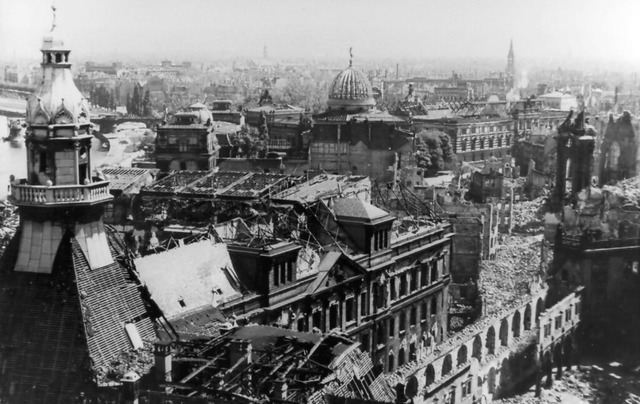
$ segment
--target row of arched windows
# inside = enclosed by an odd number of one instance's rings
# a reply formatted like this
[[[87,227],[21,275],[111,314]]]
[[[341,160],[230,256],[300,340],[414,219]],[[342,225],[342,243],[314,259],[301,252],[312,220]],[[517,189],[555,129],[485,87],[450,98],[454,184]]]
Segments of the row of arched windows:
[[[490,149],[496,148],[509,147],[511,146],[511,134],[506,136],[498,136],[496,137],[492,136],[487,138],[483,137],[472,137],[460,140],[460,151],[464,152],[468,151]]]

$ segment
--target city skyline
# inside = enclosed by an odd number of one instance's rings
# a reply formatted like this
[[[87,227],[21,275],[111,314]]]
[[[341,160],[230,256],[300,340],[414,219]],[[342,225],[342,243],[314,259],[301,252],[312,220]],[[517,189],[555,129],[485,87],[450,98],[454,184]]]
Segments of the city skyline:
[[[517,62],[529,59],[560,60],[589,60],[626,65],[640,64],[640,54],[629,45],[631,39],[640,37],[640,27],[632,21],[640,12],[640,3],[624,0],[609,2],[591,0],[586,3],[572,0],[558,3],[546,0],[534,2],[512,1],[403,1],[393,5],[379,1],[366,2],[361,0],[342,2],[331,0],[320,2],[284,0],[268,2],[249,0],[238,2],[191,0],[181,4],[181,11],[176,13],[176,5],[165,1],[94,1],[89,4],[75,0],[55,0],[57,29],[73,51],[76,60],[146,60],[150,59],[211,60],[232,57],[260,58],[265,44],[273,59],[348,59],[348,47],[353,47],[357,59],[406,59],[469,58],[506,59],[509,43],[513,38]],[[51,0],[10,0],[0,3],[0,13],[8,17],[0,26],[0,61],[9,62],[19,59],[37,59],[42,38],[52,26]]]

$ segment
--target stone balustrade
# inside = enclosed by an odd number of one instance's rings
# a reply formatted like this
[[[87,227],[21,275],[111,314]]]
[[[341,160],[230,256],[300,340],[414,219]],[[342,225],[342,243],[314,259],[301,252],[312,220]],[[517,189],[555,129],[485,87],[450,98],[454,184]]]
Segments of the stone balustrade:
[[[42,186],[11,184],[11,199],[14,204],[19,205],[30,205],[34,206],[41,205],[77,205],[90,204],[105,201],[111,199],[112,197],[109,191],[109,181],[101,181],[83,185]]]

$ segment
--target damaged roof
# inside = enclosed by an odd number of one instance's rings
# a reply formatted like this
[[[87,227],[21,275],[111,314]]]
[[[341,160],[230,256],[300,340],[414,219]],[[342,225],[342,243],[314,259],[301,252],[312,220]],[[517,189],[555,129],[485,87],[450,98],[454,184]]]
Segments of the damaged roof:
[[[346,196],[354,194],[364,193],[370,196],[371,186],[371,180],[366,176],[351,176],[341,175],[321,174],[303,183],[282,191],[273,197],[274,200],[285,202],[295,202],[301,204],[308,204],[316,202],[321,199],[325,199],[336,196]]]
[[[95,390],[97,386],[109,382],[117,373],[112,366],[119,353],[132,347],[131,339],[124,325],[131,324],[130,332],[135,332],[143,340],[151,341],[156,338],[153,321],[137,285],[131,281],[127,272],[116,260],[118,247],[113,245],[113,237],[107,237],[115,261],[107,265],[91,269],[81,247],[71,232],[67,232],[61,241],[51,274],[13,271],[20,237],[14,237],[0,263],[0,321],[3,329],[12,332],[0,332],[0,354],[6,362],[7,372],[0,377],[0,398],[12,389],[13,394],[9,396],[12,402],[31,402],[66,403],[73,402],[81,391],[88,393]]]
[[[186,315],[213,308],[220,304],[241,297],[240,287],[226,245],[222,243],[216,243],[210,239],[204,239],[197,242],[135,259],[134,263],[140,277],[141,282],[147,287],[152,298],[169,321]]]

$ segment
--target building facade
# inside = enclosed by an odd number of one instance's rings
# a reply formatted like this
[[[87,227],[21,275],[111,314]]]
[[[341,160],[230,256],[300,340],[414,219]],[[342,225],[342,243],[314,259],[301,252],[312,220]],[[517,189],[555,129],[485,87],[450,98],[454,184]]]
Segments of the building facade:
[[[219,148],[211,113],[203,103],[196,103],[187,108],[186,111],[181,111],[174,114],[172,122],[158,126],[157,131],[155,155],[156,167],[163,172],[182,170],[211,170],[216,167]]]

